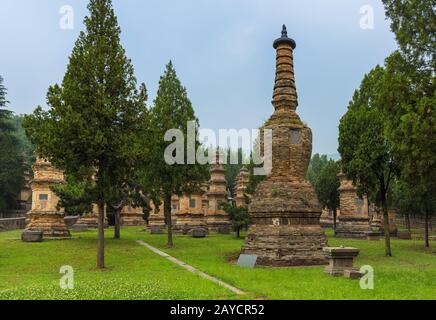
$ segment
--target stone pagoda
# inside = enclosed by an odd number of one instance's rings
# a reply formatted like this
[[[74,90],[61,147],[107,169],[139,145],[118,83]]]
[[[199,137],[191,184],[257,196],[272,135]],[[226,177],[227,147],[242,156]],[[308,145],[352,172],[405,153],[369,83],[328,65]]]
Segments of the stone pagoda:
[[[353,184],[353,182],[347,179],[345,174],[341,171],[339,175],[340,185],[339,191],[340,197],[340,208],[337,221],[337,226],[335,232],[335,237],[350,238],[366,238],[368,232],[371,232],[370,219],[368,212],[368,204],[367,199],[360,198],[357,194],[357,189]]]
[[[240,170],[240,171],[236,179],[236,191],[235,202],[236,206],[247,206],[247,196],[246,191],[249,181],[249,173],[246,167],[244,165]]]
[[[216,156],[211,166],[210,173],[211,177],[209,183],[209,189],[207,195],[209,203],[206,219],[209,230],[212,231],[226,234],[230,232],[230,220],[228,215],[221,206],[222,203],[226,203],[228,195],[227,192],[227,184],[225,176],[224,157],[221,152],[217,152]]]
[[[148,220],[148,230],[149,228],[151,234],[161,234],[165,233],[166,227],[166,225],[164,213],[164,206],[162,203],[158,208],[151,200],[150,205],[150,212]]]
[[[179,202],[179,208],[176,214],[176,222],[174,228],[175,232],[186,234],[190,233],[194,229],[198,228],[202,228],[207,229],[205,214],[202,206],[203,194],[203,190],[199,190],[191,193],[180,197]]]
[[[293,51],[296,47],[296,42],[288,37],[286,27],[283,26],[281,37],[274,42],[273,47],[277,50],[276,63],[276,76],[272,103],[275,109],[274,113],[264,126],[261,131],[268,129],[272,131],[272,155],[262,155],[267,157],[271,156],[272,168],[266,179],[258,184],[249,209],[251,222],[242,252],[244,254],[257,255],[257,265],[274,267],[323,265],[328,263],[322,249],[327,246],[326,237],[320,225],[321,208],[313,187],[305,178],[312,152],[312,131],[300,119],[296,111],[298,104],[294,76]],[[261,146],[268,142],[263,140],[261,134]]]
[[[120,224],[124,226],[144,226],[145,224],[143,208],[141,207],[134,207],[129,205],[124,207],[123,206],[120,217]]]
[[[64,220],[64,211],[56,209],[59,199],[56,195],[49,187],[64,182],[64,177],[63,172],[53,167],[49,161],[38,157],[35,164],[33,166],[34,177],[30,182],[32,193],[32,207],[28,214],[30,221],[25,231],[42,231],[45,239],[55,239],[70,238],[71,236]]]

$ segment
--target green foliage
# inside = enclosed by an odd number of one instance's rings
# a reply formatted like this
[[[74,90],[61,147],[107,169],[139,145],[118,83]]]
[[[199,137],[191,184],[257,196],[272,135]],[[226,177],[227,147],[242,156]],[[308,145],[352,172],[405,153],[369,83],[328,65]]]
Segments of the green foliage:
[[[246,191],[246,193],[250,195],[254,195],[257,185],[261,182],[266,179],[266,175],[255,175],[254,173],[254,169],[257,168],[261,168],[264,166],[262,165],[255,164],[254,159],[260,159],[261,150],[260,149],[260,139],[256,138],[253,145],[253,150],[251,154],[250,155],[249,161],[246,167],[249,173],[249,179]]]
[[[31,170],[31,166],[35,161],[34,146],[27,137],[25,131],[23,127],[24,115],[15,115],[11,118],[15,129],[14,131],[14,135],[17,139],[21,149],[24,159],[24,163],[26,170]]]
[[[226,153],[227,160],[225,165],[224,166],[226,171],[225,175],[226,175],[227,186],[229,189],[233,197],[235,196],[236,190],[236,179],[245,161],[243,151],[240,147],[237,151],[233,151],[229,148]],[[236,164],[231,164],[231,159],[238,159],[238,163]]]
[[[51,86],[47,94],[48,112],[39,107],[31,115],[26,117],[23,124],[30,141],[35,145],[37,154],[50,160],[54,166],[81,181],[89,181],[94,177],[93,189],[88,194],[99,207],[97,268],[104,268],[104,206],[119,194],[121,189],[131,185],[136,171],[146,156],[147,148],[143,146],[146,140],[148,111],[146,107],[147,93],[144,83],[138,87],[131,62],[127,57],[120,41],[120,31],[111,0],[91,0],[88,5],[89,15],[84,18],[85,31],[81,31],[72,52],[62,84]],[[64,199],[67,203],[72,199]]]
[[[96,176],[94,198],[97,202],[106,202],[117,188],[128,180],[133,174],[136,165],[143,157],[144,149],[138,138],[145,133],[144,124],[147,117],[146,101],[147,95],[144,83],[137,89],[133,67],[120,43],[120,29],[110,0],[91,0],[88,6],[90,15],[84,19],[86,30],[81,32],[71,55],[65,76],[61,85],[50,86],[47,95],[47,101],[50,108],[47,112],[38,107],[33,114],[25,118],[24,125],[27,134],[36,147],[37,153],[50,159],[55,166],[77,177],[86,173],[94,172]]]
[[[2,76],[0,76],[0,132],[5,132],[12,131],[13,129],[12,124],[11,126],[10,119],[13,113],[9,110],[5,109],[7,105],[10,101],[6,100],[7,90],[3,83],[4,80]]]
[[[53,186],[50,188],[56,193],[59,198],[59,201],[57,207],[59,209],[64,208],[66,215],[76,216],[80,216],[86,213],[91,212],[92,208],[92,191],[94,187],[92,181],[90,181],[79,179],[72,175],[68,175],[66,178],[66,183],[64,184]]]
[[[414,65],[416,69],[425,69],[433,71],[436,67],[436,20],[435,5],[434,1],[412,0],[382,0],[386,10],[386,14],[391,20],[391,30],[395,33],[398,44],[407,61]]]
[[[378,66],[364,77],[359,90],[355,92],[347,112],[341,120],[339,128],[339,150],[342,160],[342,165],[344,172],[360,189],[361,193],[376,193],[382,187],[387,191],[397,165],[393,154],[391,142],[387,138],[385,134],[385,115],[383,106],[378,98],[378,88],[380,87],[384,71],[382,67]],[[384,186],[380,186],[381,182]]]
[[[188,122],[193,122],[196,132],[198,132],[199,122],[195,115],[191,102],[188,97],[186,88],[182,86],[171,61],[167,64],[165,72],[160,79],[158,92],[150,112],[150,137],[148,141],[150,148],[147,159],[141,170],[141,179],[143,188],[157,206],[163,202],[164,206],[164,213],[168,228],[168,246],[172,246],[171,205],[171,195],[187,194],[200,189],[201,185],[209,179],[209,166],[199,164],[196,160],[194,164],[188,161],[190,149],[186,146],[190,143],[187,137]],[[177,140],[165,141],[165,136],[170,130],[175,131],[182,135],[183,141],[174,137]],[[180,157],[184,163],[170,164],[165,157],[168,152],[176,158]],[[193,146],[195,152],[201,147],[197,134],[195,134]],[[175,145],[183,145],[183,150],[175,149],[171,152],[167,151]]]
[[[388,190],[393,179],[398,172],[398,163],[392,150],[393,146],[386,134],[386,110],[380,95],[380,91],[385,73],[385,69],[377,65],[369,74],[365,75],[360,87],[355,93],[346,113],[340,121],[339,130],[339,151],[342,158],[341,162],[344,173],[358,186],[359,194],[367,194],[372,198],[377,194],[383,209],[385,237],[385,249],[387,257],[391,255],[388,214]]]
[[[188,121],[194,121],[197,131],[199,127],[198,119],[195,116],[194,110],[188,97],[186,89],[182,85],[171,62],[166,67],[164,75],[160,78],[158,91],[153,106],[150,111],[151,121],[150,127],[152,135],[150,159],[147,161],[145,179],[157,193],[162,192],[165,194],[180,194],[191,191],[200,187],[203,182],[207,181],[208,177],[208,167],[204,165],[194,164],[187,164],[188,155],[185,151],[184,155],[184,164],[167,164],[164,157],[165,152],[172,143],[164,140],[164,137],[168,130],[175,129],[179,129],[183,134],[186,147]],[[196,150],[201,146],[197,138],[195,144]]]
[[[339,193],[338,189],[340,186],[340,182],[338,176],[340,172],[340,168],[338,163],[330,159],[326,164],[321,170],[314,186],[319,200],[322,206],[327,208],[331,210],[336,210],[339,206]]]
[[[329,160],[328,161],[327,155],[325,155],[315,154],[311,159],[308,169],[307,174],[307,178],[311,183],[314,187],[317,183],[317,181],[320,174],[324,166],[326,166]]]
[[[236,206],[235,204],[231,203],[223,203],[225,204],[221,204],[221,205],[223,209],[229,216],[233,230],[237,233],[237,237],[239,238],[241,229],[246,227],[249,225],[250,221],[250,217],[248,212],[248,208],[245,206]]]
[[[0,160],[0,209],[15,209],[16,205],[16,198],[20,191],[24,183],[23,173],[24,175],[23,157],[20,142],[15,135],[14,127],[12,124],[12,112],[6,109],[8,102],[6,99],[7,90],[3,84],[3,79],[0,75]]]

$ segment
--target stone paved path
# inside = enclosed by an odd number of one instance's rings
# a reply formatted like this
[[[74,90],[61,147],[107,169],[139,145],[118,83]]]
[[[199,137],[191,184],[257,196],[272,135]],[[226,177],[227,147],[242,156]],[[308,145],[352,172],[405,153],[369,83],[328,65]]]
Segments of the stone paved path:
[[[199,276],[215,283],[219,285],[228,289],[238,295],[243,295],[246,293],[241,290],[217,278],[207,274],[184,262],[175,258],[141,240],[138,240],[137,243],[145,247],[159,255],[176,264],[182,267],[192,273],[199,275]]]

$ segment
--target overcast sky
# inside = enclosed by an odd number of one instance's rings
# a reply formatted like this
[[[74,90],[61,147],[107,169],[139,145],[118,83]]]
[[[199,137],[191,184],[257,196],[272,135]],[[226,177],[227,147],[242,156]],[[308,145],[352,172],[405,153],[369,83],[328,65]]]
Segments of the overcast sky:
[[[147,83],[151,103],[156,93],[159,79],[167,62],[171,59],[193,103],[202,127],[217,130],[221,128],[258,128],[273,112],[271,101],[274,78],[275,53],[271,45],[280,34],[282,23],[287,25],[289,35],[298,43],[294,56],[299,104],[298,114],[314,131],[314,152],[333,154],[337,152],[338,123],[364,74],[385,59],[396,47],[394,36],[390,31],[380,0],[150,0],[113,0],[122,31],[122,41],[128,56],[132,59],[138,81]],[[79,32],[83,27],[83,18],[87,13],[87,0],[0,0],[1,46],[0,51],[0,72],[9,91],[10,108],[17,113],[30,113],[39,105],[45,106],[45,95],[49,86],[62,80],[72,48]],[[70,5],[74,10],[74,30],[60,29],[60,7]],[[361,29],[361,6],[370,5],[374,10],[374,29]]]

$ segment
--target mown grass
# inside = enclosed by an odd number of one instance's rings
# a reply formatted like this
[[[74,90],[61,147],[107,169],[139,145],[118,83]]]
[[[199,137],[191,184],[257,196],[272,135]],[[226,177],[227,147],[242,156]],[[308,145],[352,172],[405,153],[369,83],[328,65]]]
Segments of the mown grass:
[[[256,298],[275,299],[436,299],[436,255],[429,251],[424,249],[422,241],[392,240],[393,258],[384,257],[384,241],[376,241],[340,239],[333,238],[332,231],[328,231],[330,246],[350,246],[360,248],[361,252],[356,262],[356,266],[370,265],[374,268],[375,276],[375,290],[361,290],[359,281],[340,278],[331,277],[323,273],[323,267],[297,268],[282,268],[268,269],[264,268],[244,269],[228,262],[228,257],[237,256],[243,242],[230,236],[212,235],[205,239],[192,239],[188,237],[177,237],[175,249],[165,249],[165,236],[152,236],[144,233],[143,239],[172,255],[251,294]]]
[[[20,231],[0,233],[0,299],[211,299],[432,299],[436,299],[436,255],[424,249],[422,241],[392,240],[394,258],[384,258],[383,241],[373,242],[362,240],[334,239],[328,230],[330,246],[346,245],[361,248],[361,253],[356,262],[356,266],[369,265],[375,269],[375,290],[361,290],[358,281],[324,275],[322,267],[270,269],[242,269],[230,260],[237,256],[243,242],[232,235],[221,235],[211,234],[207,239],[196,239],[186,236],[176,236],[174,249],[166,249],[166,235],[151,235],[138,228],[122,228],[122,240],[111,240],[112,230],[106,231],[106,263],[108,268],[104,271],[95,270],[96,242],[96,232],[73,233],[75,239],[63,241],[47,241],[35,244],[23,243],[19,240]],[[247,292],[246,296],[238,297],[228,290],[188,272],[136,243],[136,240],[143,240],[176,257]],[[75,273],[75,289],[67,292],[59,288],[60,268],[63,264],[73,266]]]
[[[162,299],[166,300],[179,299],[230,299],[234,297],[233,293],[225,289],[187,272],[179,267],[138,245],[135,240],[141,237],[140,230],[136,228],[123,229],[123,240],[117,240],[110,239],[114,231],[108,230],[106,234],[106,260],[107,270],[101,271],[95,269],[96,253],[96,232],[75,233],[73,240],[55,241],[45,241],[41,243],[24,243],[19,240],[20,232],[12,232],[0,233],[0,299]],[[71,265],[74,269],[74,290],[65,291],[60,289],[59,282],[62,275],[59,272],[62,265]]]

